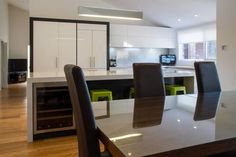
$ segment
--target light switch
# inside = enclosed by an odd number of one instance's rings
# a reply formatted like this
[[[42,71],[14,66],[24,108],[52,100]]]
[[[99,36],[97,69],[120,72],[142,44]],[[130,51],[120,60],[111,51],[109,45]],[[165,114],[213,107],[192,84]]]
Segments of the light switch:
[[[222,45],[221,47],[222,51],[226,51],[228,47],[227,45]]]

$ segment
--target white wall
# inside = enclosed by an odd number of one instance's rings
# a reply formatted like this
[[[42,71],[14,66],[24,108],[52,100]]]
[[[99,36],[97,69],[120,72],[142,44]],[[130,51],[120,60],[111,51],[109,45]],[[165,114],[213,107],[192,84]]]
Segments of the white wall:
[[[11,5],[9,5],[9,58],[27,58],[27,46],[29,43],[29,12],[26,11]]]
[[[143,20],[139,21],[119,20],[114,20],[99,18],[94,18],[78,17],[77,10],[78,10],[78,6],[89,6],[93,7],[112,8],[118,8],[115,6],[108,2],[110,1],[98,0],[30,0],[29,6],[30,10],[30,16],[33,17],[41,17],[54,18],[75,19],[85,20],[100,21],[107,21],[112,23],[121,24],[148,25],[153,26],[153,24],[148,21]],[[137,10],[138,5],[133,7],[121,8],[124,9]]]
[[[0,42],[1,40],[8,43],[8,38],[9,40],[8,35],[8,7],[7,0],[0,0]],[[2,83],[2,64],[1,59],[2,61],[1,54],[0,56],[0,89],[1,91]],[[1,46],[0,48],[1,50]]]
[[[4,42],[8,42],[8,7],[7,0],[0,0],[0,39],[4,41]]]
[[[218,47],[217,60],[217,64],[220,77],[221,85],[224,91],[225,90],[236,90],[236,68],[235,70],[236,64],[236,11],[235,7],[236,5],[236,1],[234,0],[217,0],[217,43]],[[222,50],[222,45],[226,45],[226,49]]]

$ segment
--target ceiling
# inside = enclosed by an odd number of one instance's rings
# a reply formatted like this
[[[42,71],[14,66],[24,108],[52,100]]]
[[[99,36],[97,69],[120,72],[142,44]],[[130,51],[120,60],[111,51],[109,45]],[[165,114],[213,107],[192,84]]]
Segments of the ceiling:
[[[145,20],[155,25],[162,26],[170,27],[178,29],[187,27],[194,26],[216,21],[216,0],[73,0],[77,2],[71,8],[77,7],[79,5],[83,4],[89,5],[95,7],[100,7],[104,6],[105,7],[109,6],[113,8],[121,9],[134,10],[139,10],[143,11],[144,19]],[[29,0],[8,0],[9,3],[22,9],[29,10]],[[55,3],[59,3],[59,1],[57,0],[47,0],[53,3],[55,7]],[[68,2],[72,0],[65,0]]]
[[[29,8],[29,0],[7,0],[9,4],[13,5],[24,10],[27,10],[28,12]]]

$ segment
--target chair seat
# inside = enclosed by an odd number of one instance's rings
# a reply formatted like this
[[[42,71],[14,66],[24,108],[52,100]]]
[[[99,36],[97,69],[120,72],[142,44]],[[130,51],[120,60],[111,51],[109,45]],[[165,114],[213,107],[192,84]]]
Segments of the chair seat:
[[[183,94],[186,94],[186,87],[185,86],[175,85],[166,85],[166,90],[170,92],[171,95],[177,95],[178,92],[183,92]]]
[[[98,89],[96,90],[92,90],[90,91],[91,95],[91,98],[93,102],[96,101],[102,100],[106,100],[111,101],[112,99],[112,91],[105,89]]]
[[[131,87],[129,91],[129,98],[134,98],[134,94],[135,92],[134,87]]]

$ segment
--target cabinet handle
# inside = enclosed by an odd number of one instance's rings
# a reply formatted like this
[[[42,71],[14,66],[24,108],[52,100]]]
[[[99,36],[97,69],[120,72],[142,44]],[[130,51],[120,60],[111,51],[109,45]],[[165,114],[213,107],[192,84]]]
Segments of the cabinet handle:
[[[92,68],[92,57],[88,58],[90,59],[90,68]]]
[[[93,59],[93,66],[95,69],[95,61],[96,61],[94,56]]]
[[[90,68],[95,68],[95,57],[90,57]]]
[[[55,60],[56,66],[57,69],[58,67],[58,57],[56,57],[56,62]]]
[[[91,68],[95,68],[95,58],[93,57],[91,57]]]

